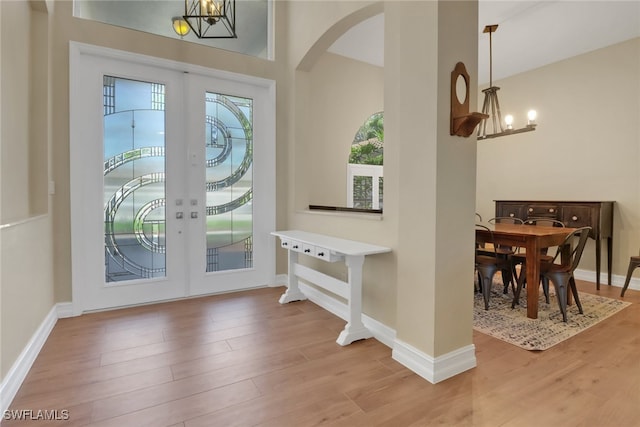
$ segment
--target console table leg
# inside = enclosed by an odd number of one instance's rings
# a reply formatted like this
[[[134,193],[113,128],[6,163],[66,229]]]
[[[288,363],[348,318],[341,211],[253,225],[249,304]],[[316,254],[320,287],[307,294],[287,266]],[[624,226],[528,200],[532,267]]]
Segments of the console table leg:
[[[364,256],[360,255],[356,256],[347,255],[345,261],[348,271],[349,298],[348,305],[349,309],[348,318],[348,322],[336,341],[340,345],[345,346],[357,340],[371,338],[372,334],[364,325],[362,321],[362,268],[364,261]]]
[[[608,272],[608,285],[612,285],[612,248],[613,250],[612,243],[612,237],[607,237],[607,250]]]
[[[288,250],[288,283],[287,290],[280,298],[278,303],[283,304],[288,303],[294,301],[306,300],[308,298],[300,291],[298,283],[298,279],[295,273],[295,266],[298,260],[298,254],[294,251]]]
[[[601,267],[600,269],[601,263],[601,239],[597,238],[595,239],[596,253],[596,282],[597,290],[600,290],[600,273]]]

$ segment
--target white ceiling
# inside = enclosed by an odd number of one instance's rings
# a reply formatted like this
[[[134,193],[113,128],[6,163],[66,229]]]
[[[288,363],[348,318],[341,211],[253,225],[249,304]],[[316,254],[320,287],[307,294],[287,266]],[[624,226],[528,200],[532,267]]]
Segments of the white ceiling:
[[[479,0],[479,84],[486,84],[489,80],[489,35],[482,33],[485,25],[498,24],[499,28],[493,35],[493,79],[496,80],[640,36],[640,0],[612,1],[554,1],[550,0],[540,1],[506,0],[501,1]],[[329,51],[379,66],[384,66],[384,15],[378,15],[359,24],[347,32],[332,45]]]

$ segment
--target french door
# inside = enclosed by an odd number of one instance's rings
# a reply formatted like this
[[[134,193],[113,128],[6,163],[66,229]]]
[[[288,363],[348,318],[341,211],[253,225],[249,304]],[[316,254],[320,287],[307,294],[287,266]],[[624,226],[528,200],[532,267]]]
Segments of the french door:
[[[70,47],[71,209],[73,301],[75,314],[87,311],[267,285],[273,281],[275,273],[273,246],[269,234],[275,224],[275,196],[274,107],[272,82],[192,67],[110,50],[74,43]]]

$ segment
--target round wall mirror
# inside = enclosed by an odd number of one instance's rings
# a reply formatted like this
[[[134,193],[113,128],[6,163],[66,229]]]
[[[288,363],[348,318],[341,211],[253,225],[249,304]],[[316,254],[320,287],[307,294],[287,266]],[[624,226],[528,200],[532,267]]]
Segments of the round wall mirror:
[[[456,80],[456,93],[457,99],[460,104],[464,104],[466,100],[467,96],[467,82],[464,76],[465,75],[459,74]]]

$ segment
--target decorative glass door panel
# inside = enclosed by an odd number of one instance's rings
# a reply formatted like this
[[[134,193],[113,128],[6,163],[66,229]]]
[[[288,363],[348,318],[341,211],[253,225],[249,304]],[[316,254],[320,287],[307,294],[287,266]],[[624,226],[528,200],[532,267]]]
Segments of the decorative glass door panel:
[[[206,182],[205,186],[206,198],[206,272],[212,272],[248,268],[252,268],[253,252],[253,214],[252,203],[253,181],[253,99],[218,94],[207,91],[205,95],[205,169]]]
[[[72,286],[75,315],[86,311],[266,286],[275,280],[274,242],[270,235],[275,225],[275,147],[274,82],[197,67],[186,73],[181,64],[70,42],[70,146]]]
[[[165,203],[165,85],[157,83],[131,80],[104,75],[103,80],[104,108],[103,137],[104,159],[104,206],[105,282],[113,282],[164,277],[166,272]]]

